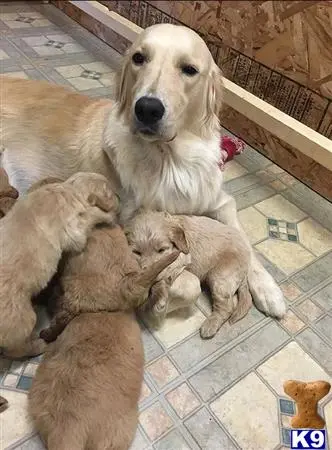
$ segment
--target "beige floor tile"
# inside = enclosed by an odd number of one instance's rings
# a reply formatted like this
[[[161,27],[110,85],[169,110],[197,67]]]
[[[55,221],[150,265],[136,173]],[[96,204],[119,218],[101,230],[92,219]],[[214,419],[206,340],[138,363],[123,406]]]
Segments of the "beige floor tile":
[[[320,308],[314,303],[309,299],[306,299],[300,304],[296,306],[296,310],[300,312],[308,321],[313,321],[319,317],[324,313],[322,309]]]
[[[140,415],[139,420],[146,433],[152,442],[159,437],[167,431],[173,424],[172,420],[165,410],[159,402],[158,402],[144,410]]]
[[[168,357],[165,356],[148,366],[146,370],[152,377],[155,382],[160,389],[180,375],[178,371]]]
[[[62,49],[50,46],[34,46],[33,49],[39,56],[46,56],[63,55],[63,53]]]
[[[116,74],[115,72],[112,72],[103,74],[102,75],[99,80],[103,85],[107,87],[112,86],[116,84]]]
[[[49,20],[45,19],[37,19],[39,20],[34,20],[31,24],[32,26],[36,28],[41,27],[46,27],[54,25]]]
[[[254,373],[251,373],[211,404],[211,408],[218,418],[237,442],[240,448],[247,450],[265,450],[275,448],[279,441],[278,411],[277,404],[277,400],[273,394]],[[253,414],[247,412],[254,408]]]
[[[295,333],[302,329],[305,325],[305,323],[294,313],[290,310],[289,310],[281,321],[281,323],[286,329],[292,333]]]
[[[189,414],[200,405],[200,402],[192,391],[186,383],[183,384],[167,394],[166,397],[168,401],[176,412],[180,418],[183,418]]]
[[[85,52],[86,51],[85,48],[80,45],[76,43],[68,43],[64,45],[63,50],[66,54],[79,53]]]
[[[168,348],[174,345],[182,340],[199,329],[205,319],[205,317],[201,311],[195,306],[191,315],[185,316],[177,312],[167,318],[161,328],[152,333]]]
[[[329,402],[324,408],[324,412],[326,423],[326,428],[328,435],[330,446],[331,448],[332,442],[332,397]]]
[[[302,244],[314,254],[317,256],[321,255],[332,249],[332,233],[326,229],[321,226],[321,225],[311,218],[308,218],[298,224],[298,229],[299,239]]]
[[[225,182],[239,177],[249,172],[242,166],[238,163],[233,160],[225,164],[225,170],[223,174],[223,178]]]
[[[25,436],[32,431],[32,426],[27,413],[27,394],[0,389],[0,394],[7,399],[10,406],[4,412],[0,414],[0,449],[5,449],[12,444]]]
[[[29,79],[28,75],[24,72],[23,71],[19,72],[12,72],[6,73],[6,76],[17,78]]]
[[[87,90],[90,89],[102,87],[98,80],[81,77],[77,77],[73,78],[69,78],[68,81],[77,89],[81,91]]]
[[[10,58],[8,54],[4,51],[1,49],[0,50],[0,60],[10,59],[8,58]]]
[[[84,69],[79,65],[69,65],[71,66],[67,66],[57,67],[56,70],[59,73],[65,78],[67,79],[68,78],[79,77],[84,71]]]
[[[47,34],[46,36],[47,40],[51,40],[53,41],[65,43],[69,43],[74,42],[73,38],[70,36],[66,34],[50,34],[52,35]]]
[[[274,196],[255,205],[257,209],[268,217],[289,222],[297,222],[305,218],[306,214],[279,194]]]
[[[286,185],[279,180],[275,180],[270,183],[270,186],[273,188],[277,191],[282,191],[286,189],[287,187]]]
[[[29,23],[13,20],[4,20],[4,22],[8,27],[12,29],[23,28],[31,28],[31,24]]]
[[[299,380],[303,381],[324,380],[331,382],[331,377],[295,342],[291,342],[276,354],[269,359],[257,369],[259,373],[272,388],[276,391],[279,396],[285,396],[283,388],[283,383],[288,380]]]
[[[107,73],[112,71],[111,67],[110,67],[106,64],[103,62],[94,62],[90,63],[82,64],[82,67],[87,70],[94,71],[98,72],[102,74]]]
[[[284,170],[280,167],[278,165],[272,164],[272,165],[267,167],[267,171],[269,171],[271,173],[276,174],[280,174],[284,173]]]
[[[294,283],[290,281],[286,281],[280,285],[280,287],[284,295],[287,299],[288,300],[292,302],[302,294],[302,292]]]
[[[152,392],[148,386],[145,382],[143,382],[141,390],[141,393],[139,401],[141,402],[145,400],[150,396]]]
[[[260,240],[264,239],[268,236],[267,221],[266,217],[259,212],[253,207],[250,207],[243,210],[239,211],[239,218],[241,223],[249,238],[251,243],[253,244]]]
[[[32,47],[37,46],[41,46],[46,44],[49,40],[48,38],[42,35],[40,36],[36,36],[24,37],[21,39],[27,43],[25,44],[27,44]]]
[[[299,245],[293,242],[270,239],[268,239],[256,245],[255,248],[261,252],[262,254],[279,268],[287,274],[289,274],[301,268],[315,259],[315,257],[308,251]]]

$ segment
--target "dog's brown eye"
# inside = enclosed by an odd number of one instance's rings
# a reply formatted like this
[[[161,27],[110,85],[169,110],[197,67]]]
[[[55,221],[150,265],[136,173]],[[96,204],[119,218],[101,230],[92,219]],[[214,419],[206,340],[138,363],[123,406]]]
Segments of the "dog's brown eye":
[[[141,252],[137,251],[138,250],[133,250],[133,253],[137,256],[141,256]]]
[[[132,60],[135,65],[142,65],[146,60],[145,56],[141,53],[139,52],[133,53]]]
[[[160,248],[158,251],[158,253],[163,253],[168,249],[164,248]]]
[[[197,74],[198,72],[198,71],[194,66],[190,65],[185,65],[181,67],[182,72],[187,75],[189,76],[193,76]]]

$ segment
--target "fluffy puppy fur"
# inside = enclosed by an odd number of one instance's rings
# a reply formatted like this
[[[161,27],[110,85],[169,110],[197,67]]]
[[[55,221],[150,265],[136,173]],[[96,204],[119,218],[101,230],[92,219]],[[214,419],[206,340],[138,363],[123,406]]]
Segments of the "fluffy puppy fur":
[[[172,216],[167,213],[159,212],[142,212],[131,221],[126,228],[126,235],[129,243],[139,263],[143,266],[156,262],[163,255],[173,252],[175,248],[184,253],[191,253],[191,264],[186,268],[202,282],[206,282],[210,290],[213,301],[213,311],[203,324],[201,328],[201,337],[210,338],[214,336],[224,322],[228,320],[233,323],[244,317],[252,305],[252,299],[250,294],[247,280],[250,260],[250,250],[238,231],[219,222],[203,216]],[[167,313],[167,302],[163,299],[164,308],[160,308],[164,318]],[[238,292],[238,304],[234,310],[233,297]]]
[[[15,202],[18,196],[18,191],[9,184],[8,177],[4,169],[0,168],[0,218],[2,218],[11,208]],[[8,401],[4,397],[0,396],[0,413],[7,409],[8,405]]]
[[[62,295],[58,300],[58,310],[50,328],[43,331],[41,335],[49,341],[56,339],[47,350],[43,361],[39,367],[29,395],[30,412],[36,426],[49,450],[104,450],[109,449],[128,450],[137,426],[137,407],[142,381],[144,360],[139,327],[132,315],[123,313],[111,313],[106,311],[128,310],[135,308],[147,299],[149,290],[159,273],[176,259],[180,252],[174,251],[142,271],[130,250],[123,231],[119,226],[112,228],[103,226],[94,230],[88,241],[86,249],[79,255],[68,257],[60,277]]]
[[[78,171],[88,171],[101,173],[107,176],[121,193],[123,200],[122,217],[124,221],[133,216],[138,208],[165,210],[173,214],[205,215],[239,229],[245,235],[237,216],[235,200],[224,191],[222,175],[218,165],[220,158],[220,126],[218,116],[222,103],[222,75],[204,41],[191,29],[170,24],[158,24],[146,29],[141,33],[125,55],[117,83],[116,103],[80,95],[61,87],[38,81],[13,79],[9,77],[1,77],[0,132],[4,148],[3,164],[9,174],[12,184],[21,191],[26,191],[33,182],[48,176],[65,178]],[[252,250],[249,284],[257,306],[267,314],[280,318],[285,314],[286,308],[281,290],[261,264]],[[153,98],[163,110],[161,118],[155,124],[144,123],[137,113],[138,102]]]
[[[130,250],[123,230],[119,227],[100,226],[94,230],[88,240],[86,248],[79,254],[66,256],[62,268],[62,272],[59,278],[59,285],[55,289],[54,294],[59,297],[55,300],[56,311],[50,327],[42,331],[40,336],[48,342],[54,341],[71,320],[80,313],[104,311],[116,311],[137,308],[147,300],[150,289],[159,274],[178,257],[179,253],[177,250],[167,255],[142,270]]]
[[[143,378],[144,357],[139,326],[134,316],[129,313],[119,312],[98,312],[81,314],[72,320],[55,342],[48,345],[43,360],[38,368],[29,393],[29,411],[36,427],[49,450],[128,450],[135,434],[138,420],[138,404]]]
[[[8,177],[6,171],[0,167],[0,218],[4,217],[7,213],[12,207],[18,197],[18,191],[14,187],[10,185]]]
[[[65,182],[43,186],[18,200],[11,210],[0,222],[0,232],[1,236],[0,249],[1,256],[0,267],[0,346],[7,357],[19,357],[41,354],[45,347],[45,342],[32,333],[36,323],[36,315],[31,302],[32,297],[37,295],[47,284],[55,273],[63,251],[81,251],[85,246],[88,234],[97,223],[112,223],[115,219],[118,207],[118,199],[113,193],[105,177],[99,174],[83,173],[74,175]]]

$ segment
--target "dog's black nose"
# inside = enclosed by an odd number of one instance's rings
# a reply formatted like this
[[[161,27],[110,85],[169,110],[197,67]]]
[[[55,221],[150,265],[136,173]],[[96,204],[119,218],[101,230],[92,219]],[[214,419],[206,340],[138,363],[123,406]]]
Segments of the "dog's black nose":
[[[165,109],[162,103],[159,99],[152,97],[144,96],[137,100],[135,107],[135,113],[136,117],[142,124],[147,125],[155,125],[163,116],[165,112]]]

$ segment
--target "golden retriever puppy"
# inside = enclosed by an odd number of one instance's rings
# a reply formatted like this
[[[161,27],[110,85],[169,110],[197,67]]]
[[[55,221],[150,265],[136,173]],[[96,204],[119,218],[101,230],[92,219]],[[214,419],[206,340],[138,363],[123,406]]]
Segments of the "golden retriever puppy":
[[[247,280],[250,261],[250,250],[238,231],[219,222],[203,216],[173,216],[163,212],[142,212],[131,221],[126,228],[126,235],[129,243],[139,263],[143,266],[157,262],[162,255],[171,253],[176,249],[184,253],[191,253],[191,264],[186,268],[202,282],[206,282],[210,290],[213,301],[213,311],[203,324],[201,328],[201,337],[210,338],[214,336],[224,322],[228,320],[233,323],[244,317],[250,309],[252,302]],[[166,306],[160,309],[165,317],[167,310],[167,303],[163,297],[162,304]],[[238,293],[238,304],[234,310],[233,296]]]
[[[60,278],[60,288],[61,296],[58,300],[58,307],[50,328],[40,333],[48,342],[56,339],[47,350],[43,361],[37,371],[29,397],[30,412],[36,426],[49,450],[104,450],[109,449],[128,450],[137,426],[137,406],[142,382],[144,359],[139,327],[133,315],[118,311],[134,309],[147,299],[149,290],[159,273],[175,260],[179,254],[177,250],[163,257],[145,269],[141,269],[130,249],[123,231],[119,226],[113,228],[104,226],[93,230],[83,253],[66,258]]]
[[[6,171],[0,167],[0,218],[4,217],[7,213],[12,207],[16,201],[18,197],[18,191],[14,187],[9,184],[9,180]]]
[[[66,178],[75,172],[83,170],[101,173],[109,178],[122,197],[122,221],[131,218],[139,208],[167,211],[172,214],[188,214],[208,216],[239,229],[248,242],[237,216],[235,200],[224,191],[222,174],[219,165],[221,159],[219,111],[222,105],[222,75],[204,41],[191,29],[170,24],[158,24],[145,29],[138,37],[125,55],[117,83],[117,97],[114,103],[87,97],[45,82],[13,79],[8,77],[1,78],[0,132],[5,149],[3,163],[13,184],[20,191],[26,191],[33,182],[48,176]],[[284,316],[286,307],[281,290],[251,250],[250,267],[248,278],[250,289],[257,307],[265,313],[280,318]]]
[[[138,307],[147,300],[150,288],[155,282],[158,275],[177,258],[179,254],[177,250],[153,263],[148,267],[141,269],[130,249],[123,230],[119,227],[101,226],[92,231],[85,248],[80,254],[66,256],[59,277],[59,286],[55,286],[55,295],[60,297],[55,299],[56,309],[55,315],[52,320],[50,328],[41,331],[40,337],[49,342],[54,341],[71,320],[81,313],[89,312],[130,310]]]
[[[135,434],[138,420],[138,404],[143,378],[144,356],[139,326],[134,316],[129,313],[119,312],[98,312],[80,314],[71,321],[56,341],[48,345],[43,360],[38,368],[29,393],[29,413],[48,450],[128,450]]]
[[[13,357],[33,356],[42,353],[45,347],[45,342],[32,333],[36,323],[36,315],[31,302],[32,297],[37,295],[47,284],[57,270],[57,266],[64,251],[80,251],[84,248],[89,233],[97,223],[112,223],[115,219],[118,207],[118,200],[111,190],[108,182],[102,175],[89,173],[74,174],[67,182],[45,185],[18,200],[11,210],[0,222],[0,251],[1,255],[0,266],[0,346],[6,356]]]

